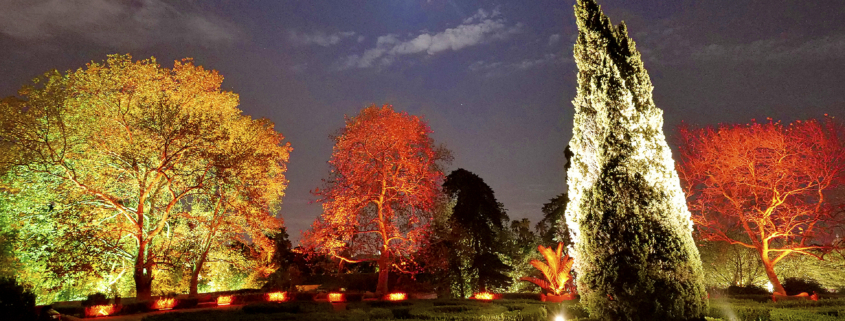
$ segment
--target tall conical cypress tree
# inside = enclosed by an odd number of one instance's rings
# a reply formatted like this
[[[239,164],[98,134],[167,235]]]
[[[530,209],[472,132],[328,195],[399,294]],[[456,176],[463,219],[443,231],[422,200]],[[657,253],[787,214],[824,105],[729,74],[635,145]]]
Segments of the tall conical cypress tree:
[[[568,176],[570,202],[565,215],[573,239],[579,292],[592,317],[608,320],[678,320],[701,319],[706,307],[700,258],[692,237],[692,224],[671,155],[662,132],[662,111],[655,106],[652,99],[652,85],[633,40],[629,38],[624,23],[614,27],[594,0],[578,0],[575,9],[579,34],[574,50],[574,56],[579,70],[577,94],[573,102],[575,109],[573,136],[570,146],[574,154]]]

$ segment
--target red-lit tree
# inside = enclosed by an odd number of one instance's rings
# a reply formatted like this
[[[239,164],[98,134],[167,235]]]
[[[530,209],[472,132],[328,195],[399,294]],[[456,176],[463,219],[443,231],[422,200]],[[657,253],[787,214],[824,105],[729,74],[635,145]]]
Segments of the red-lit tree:
[[[394,258],[403,259],[418,249],[431,218],[431,213],[443,176],[438,160],[447,160],[449,154],[444,148],[435,146],[429,135],[431,131],[425,122],[418,117],[395,111],[388,104],[380,108],[373,105],[362,110],[359,115],[346,119],[346,125],[334,139],[336,143],[330,161],[331,173],[323,189],[317,189],[314,193],[322,204],[324,212],[313,224],[311,230],[305,233],[303,243],[316,251],[329,254],[346,262],[357,262],[377,257],[379,270],[377,293],[387,293],[388,271],[392,268],[401,268],[403,263],[393,263]]]
[[[845,128],[829,116],[822,120],[799,121],[785,126],[779,122],[756,123],[700,128],[681,127],[680,134],[682,141],[680,149],[681,161],[677,167],[684,184],[689,206],[698,231],[703,239],[727,242],[753,249],[757,252],[775,292],[786,294],[774,271],[774,265],[791,254],[809,255],[821,259],[825,250],[829,248],[834,240],[833,231],[838,225],[836,206],[829,201],[829,194],[842,185],[845,178]]]

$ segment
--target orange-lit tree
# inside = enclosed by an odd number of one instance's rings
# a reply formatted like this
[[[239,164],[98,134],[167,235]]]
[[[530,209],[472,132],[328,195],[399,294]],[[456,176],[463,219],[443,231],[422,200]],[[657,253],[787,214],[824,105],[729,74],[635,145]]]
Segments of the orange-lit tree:
[[[753,249],[757,252],[775,292],[786,294],[774,270],[776,263],[793,254],[809,255],[821,259],[824,251],[831,246],[838,223],[835,206],[829,202],[829,193],[842,186],[845,179],[845,128],[829,116],[821,120],[800,121],[787,125],[776,122],[740,124],[701,128],[681,127],[681,160],[677,167],[683,182],[689,205],[697,230],[703,239],[726,242]]]
[[[334,138],[335,144],[330,162],[331,173],[323,188],[314,191],[323,207],[323,213],[304,236],[303,243],[318,252],[329,254],[345,262],[357,262],[369,259],[378,260],[379,275],[377,293],[387,294],[388,271],[392,268],[402,269],[405,265],[396,261],[405,259],[418,249],[431,218],[431,214],[443,175],[438,161],[449,159],[445,148],[435,146],[429,135],[431,131],[423,120],[403,112],[395,112],[391,106],[386,105],[382,107],[371,106],[364,109],[356,116],[346,118],[346,125]]]
[[[180,213],[194,211],[199,199],[217,197],[208,193],[216,186],[229,191],[235,176],[245,185],[253,184],[252,177],[266,177],[255,189],[266,199],[279,198],[285,186],[284,173],[289,147],[266,121],[253,120],[238,109],[238,95],[220,90],[223,77],[214,71],[206,70],[188,60],[176,61],[172,69],[160,67],[154,59],[135,61],[129,56],[111,55],[105,63],[90,63],[84,68],[66,74],[48,73],[33,86],[24,87],[20,93],[25,99],[0,103],[0,137],[12,157],[2,157],[3,167],[10,168],[12,179],[40,186],[58,196],[43,202],[49,205],[49,214],[56,242],[46,246],[58,255],[47,261],[48,266],[70,271],[84,270],[111,262],[126,264],[134,279],[136,294],[139,298],[150,298],[154,271],[159,265],[178,264],[166,255],[174,245],[174,224]],[[230,200],[236,196],[230,192],[221,192],[225,199]],[[250,175],[231,174],[247,167]],[[262,157],[268,157],[264,163],[251,163]]]

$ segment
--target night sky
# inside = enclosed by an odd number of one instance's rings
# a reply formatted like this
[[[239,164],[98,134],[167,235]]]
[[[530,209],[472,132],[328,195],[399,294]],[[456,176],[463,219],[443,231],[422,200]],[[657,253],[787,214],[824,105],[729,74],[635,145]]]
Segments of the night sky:
[[[214,1],[0,0],[0,97],[9,96],[35,76],[52,69],[76,69],[93,60],[102,61],[111,53],[131,53],[137,60],[155,56],[161,64],[170,68],[173,60],[186,57],[225,76],[224,88],[240,95],[242,111],[250,116],[270,118],[294,148],[286,175],[290,182],[281,212],[293,240],[299,236],[322,210],[308,191],[320,186],[327,173],[333,143],[328,137],[344,125],[344,115],[354,115],[366,105],[391,103],[394,108],[425,117],[432,129],[435,141],[451,149],[455,158],[448,171],[462,167],[481,176],[494,191],[512,219],[527,217],[534,223],[542,216],[541,205],[565,190],[563,150],[570,139],[577,72],[571,52],[577,32],[573,14],[574,0],[462,1],[421,0],[361,1]],[[727,0],[707,1],[599,0],[614,24],[623,19],[643,56],[654,86],[654,101],[664,112],[664,129],[672,146],[680,121],[702,125],[770,118],[786,121],[822,117],[825,113],[845,118],[845,1]]]

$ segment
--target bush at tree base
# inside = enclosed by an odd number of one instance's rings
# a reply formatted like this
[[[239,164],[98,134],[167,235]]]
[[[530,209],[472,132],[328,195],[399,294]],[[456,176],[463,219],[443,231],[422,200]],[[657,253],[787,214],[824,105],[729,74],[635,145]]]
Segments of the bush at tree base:
[[[783,286],[787,293],[787,295],[796,295],[803,292],[810,294],[816,293],[819,294],[825,294],[829,292],[817,281],[812,279],[806,278],[796,278],[790,277],[783,280]]]
[[[0,278],[0,318],[8,320],[36,320],[35,301],[35,294],[21,285],[17,283],[16,279],[12,278]]]

